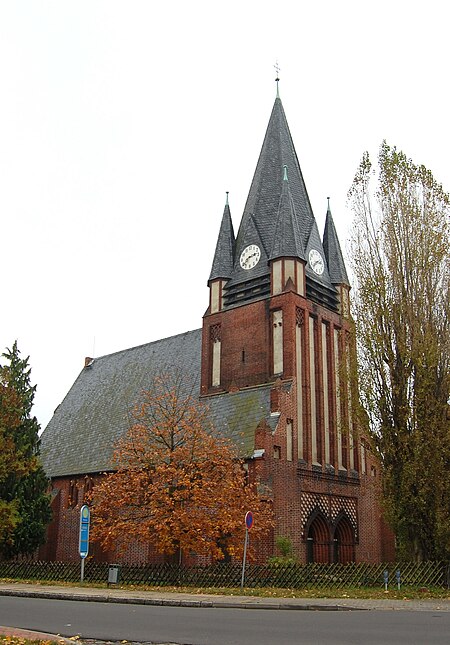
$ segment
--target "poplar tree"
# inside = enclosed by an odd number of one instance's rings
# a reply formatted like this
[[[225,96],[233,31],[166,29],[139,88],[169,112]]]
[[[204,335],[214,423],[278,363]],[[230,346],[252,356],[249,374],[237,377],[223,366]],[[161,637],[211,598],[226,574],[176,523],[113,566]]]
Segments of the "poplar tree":
[[[449,196],[424,166],[415,164],[402,152],[383,143],[379,152],[377,172],[372,166],[368,153],[364,154],[349,193],[349,201],[355,215],[352,243],[352,266],[357,291],[353,300],[357,331],[361,397],[381,466],[383,500],[387,518],[395,534],[399,555],[417,560],[448,558],[450,554],[450,443],[449,410],[450,376],[449,279],[450,273]]]
[[[50,499],[48,492],[49,483],[39,459],[39,433],[40,427],[36,418],[32,414],[32,410],[36,387],[31,384],[31,369],[29,365],[29,358],[22,359],[16,341],[11,349],[7,349],[1,356],[9,362],[0,367],[0,444],[3,448],[0,469],[0,509],[3,509],[7,523],[4,530],[0,530],[0,551],[4,557],[33,553],[45,540],[46,527],[51,518]]]

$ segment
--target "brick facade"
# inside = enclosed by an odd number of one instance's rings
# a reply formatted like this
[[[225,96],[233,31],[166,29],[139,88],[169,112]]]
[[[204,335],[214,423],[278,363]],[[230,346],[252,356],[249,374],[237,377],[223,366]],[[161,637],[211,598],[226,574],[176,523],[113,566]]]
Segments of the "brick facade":
[[[264,453],[250,463],[262,492],[272,499],[276,520],[276,529],[271,539],[272,545],[277,535],[290,537],[297,558],[304,562],[313,559],[308,550],[308,538],[312,541],[311,524],[318,515],[328,532],[319,558],[325,561],[357,561],[374,562],[393,557],[392,539],[383,523],[379,502],[378,463],[367,448],[368,443],[359,433],[355,416],[351,410],[349,377],[346,358],[353,349],[352,323],[348,318],[300,295],[290,287],[283,293],[204,316],[203,331],[201,392],[205,399],[210,395],[272,382],[271,401],[272,411],[280,413],[276,431],[262,422],[255,432],[255,449]],[[283,374],[275,374],[273,370],[272,317],[272,311],[282,311],[283,341]],[[210,329],[219,329],[221,341],[221,377],[219,385],[213,385],[211,379],[212,342]],[[301,387],[297,388],[297,370],[296,329],[299,325],[302,329],[301,344]],[[298,460],[299,423],[298,409],[302,410],[303,458]],[[316,432],[312,433],[312,389],[315,394]],[[341,431],[341,448],[338,443],[338,405]],[[352,542],[340,547],[338,543],[343,536]],[[325,408],[327,412],[328,440],[325,439]],[[311,360],[315,366],[314,377],[311,381]],[[302,398],[302,406],[298,406],[297,391]],[[335,329],[338,336],[337,348],[334,343]],[[288,423],[292,438],[287,436]],[[260,553],[260,561],[264,560],[265,554]],[[313,452],[313,439],[317,445]]]

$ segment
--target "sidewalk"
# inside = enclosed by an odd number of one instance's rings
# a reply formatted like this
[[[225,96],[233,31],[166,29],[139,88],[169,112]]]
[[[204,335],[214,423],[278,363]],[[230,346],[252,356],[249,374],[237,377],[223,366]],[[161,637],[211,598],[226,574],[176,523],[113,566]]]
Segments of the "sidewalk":
[[[20,583],[0,584],[0,596],[38,597],[43,598],[92,602],[101,602],[194,607],[201,607],[282,610],[346,611],[359,610],[397,610],[420,611],[441,611],[450,612],[450,600],[395,600],[387,598],[379,600],[369,600],[345,598],[334,599],[322,598],[315,599],[307,598],[261,598],[261,597],[201,594],[193,594],[157,591],[129,590],[114,588],[103,589],[84,587],[69,587]],[[0,635],[13,636],[23,639],[55,641],[64,645],[73,645],[73,640],[54,635],[11,627],[0,627]],[[106,645],[102,642],[87,640],[87,645]]]
[[[0,596],[40,597],[44,598],[93,602],[107,602],[135,604],[198,607],[257,609],[342,611],[355,610],[396,610],[419,611],[443,611],[450,612],[450,599],[395,600],[388,597],[381,599],[321,598],[279,598],[202,594],[194,594],[158,591],[131,590],[110,587],[106,589],[90,587],[71,587],[18,583],[0,583]]]

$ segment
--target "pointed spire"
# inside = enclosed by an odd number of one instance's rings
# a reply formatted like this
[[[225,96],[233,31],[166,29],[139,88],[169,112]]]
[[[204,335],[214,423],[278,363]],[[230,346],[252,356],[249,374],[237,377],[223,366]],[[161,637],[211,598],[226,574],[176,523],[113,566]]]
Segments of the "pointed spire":
[[[229,205],[228,190],[226,193],[226,202],[222,218],[221,224],[211,271],[209,281],[215,280],[221,278],[226,279],[230,278],[233,269],[235,245],[235,238]]]
[[[283,171],[283,176],[282,189],[278,209],[278,213],[270,260],[280,257],[293,257],[305,260],[304,251],[294,204],[289,185],[288,174],[288,167],[284,164]]]
[[[342,252],[330,208],[330,198],[328,197],[328,203],[323,240],[323,246],[328,266],[331,282],[334,284],[343,284],[350,286],[349,280],[347,274]]]
[[[280,257],[298,257],[306,261],[306,288],[312,299],[338,310],[337,292],[331,280],[326,264],[326,257],[301,170],[281,100],[278,95],[275,100],[235,242],[234,266],[226,287],[226,305],[230,306],[242,300],[244,292],[247,300],[269,294],[271,270],[268,260]],[[248,272],[242,268],[239,259],[246,247],[252,244],[257,245],[261,253],[259,261]],[[251,280],[259,280],[257,288],[252,288]],[[311,258],[316,258],[313,267]],[[288,177],[284,165],[289,169]]]
[[[294,205],[304,249],[305,248],[315,220],[284,111],[281,101],[277,96],[274,104],[247,200],[237,238],[237,252],[241,249],[243,232],[246,228],[248,219],[252,216],[260,232],[267,249],[271,249],[274,241],[274,234],[277,220],[274,216],[278,211],[282,189],[284,171],[283,167],[287,164],[289,171],[289,185]]]

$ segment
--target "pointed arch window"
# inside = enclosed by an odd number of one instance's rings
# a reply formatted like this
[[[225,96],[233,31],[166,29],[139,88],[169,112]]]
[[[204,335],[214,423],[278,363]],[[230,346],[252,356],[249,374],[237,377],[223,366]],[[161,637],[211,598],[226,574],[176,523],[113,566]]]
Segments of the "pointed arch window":
[[[71,480],[69,484],[68,504],[68,508],[74,508],[77,506],[78,500],[78,488],[76,480]]]
[[[297,398],[297,456],[299,460],[304,460],[305,456],[305,440],[304,435],[303,412],[304,408],[303,397],[303,363],[305,354],[304,343],[305,334],[304,329],[305,311],[297,307],[296,312],[296,376]]]
[[[216,387],[220,385],[221,379],[221,324],[215,324],[210,327],[210,345],[211,367],[211,383],[212,387]]]
[[[272,332],[273,354],[273,373],[276,375],[283,373],[283,314],[282,310],[277,310],[272,312]]]

